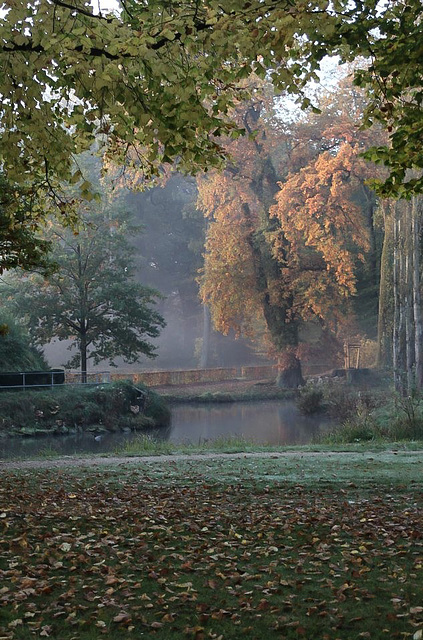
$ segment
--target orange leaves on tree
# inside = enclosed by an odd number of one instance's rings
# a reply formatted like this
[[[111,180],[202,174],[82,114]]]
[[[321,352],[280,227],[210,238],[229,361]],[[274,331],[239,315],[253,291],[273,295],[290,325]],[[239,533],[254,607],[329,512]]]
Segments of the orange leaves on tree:
[[[249,327],[253,324],[260,306],[256,293],[254,259],[250,241],[251,229],[250,223],[243,214],[246,204],[255,219],[258,214],[259,204],[254,195],[242,181],[235,181],[225,174],[214,174],[199,181],[199,204],[210,221],[205,248],[205,266],[201,283],[200,293],[204,302],[210,305],[214,326],[225,334],[232,328],[237,334],[248,333]]]
[[[355,292],[355,266],[358,259],[363,260],[364,254],[369,248],[368,231],[361,207],[357,203],[364,180],[368,177],[369,168],[359,156],[357,149],[345,142],[336,154],[326,152],[318,156],[311,164],[290,176],[284,184],[280,183],[280,191],[276,196],[276,204],[269,210],[279,221],[284,242],[283,249],[287,252],[292,286],[302,299],[302,315],[306,317],[308,313],[324,318],[336,312],[337,308],[342,308],[342,300]],[[278,257],[281,253],[280,237],[276,235],[272,240],[274,256]],[[287,251],[286,241],[290,245]]]
[[[317,318],[332,330],[341,320],[345,328],[345,317],[350,308],[345,300],[356,293],[356,264],[365,261],[370,246],[369,233],[374,199],[365,183],[374,170],[359,157],[370,141],[355,124],[365,105],[362,93],[347,85],[330,96],[322,114],[294,123],[284,123],[275,117],[264,86],[255,94],[255,100],[236,106],[234,119],[250,133],[249,137],[228,140],[225,147],[231,162],[223,173],[214,172],[198,180],[199,192],[198,205],[209,221],[201,295],[210,306],[215,327],[226,333],[231,327],[238,333],[253,333],[265,320],[268,338],[278,352],[289,346],[297,346],[299,324]]]

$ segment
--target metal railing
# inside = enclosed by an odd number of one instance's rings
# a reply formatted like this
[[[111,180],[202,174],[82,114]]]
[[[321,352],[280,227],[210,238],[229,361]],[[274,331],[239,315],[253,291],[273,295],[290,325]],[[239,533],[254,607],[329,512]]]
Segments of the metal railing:
[[[21,389],[47,387],[52,387],[58,385],[63,385],[65,382],[65,373],[63,369],[53,369],[46,371],[14,372],[8,372],[0,373],[0,389],[6,390],[11,389]]]
[[[111,371],[104,371],[88,372],[84,375],[80,372],[69,372],[62,369],[54,369],[46,371],[18,372],[0,373],[0,389],[24,389],[42,387],[53,387],[59,385],[107,384],[119,380],[131,380],[134,384],[143,383],[150,387],[183,384],[191,384],[209,382],[222,382],[236,379],[247,380],[270,378],[277,374],[277,365],[259,365],[240,367],[182,370],[150,371],[128,372],[122,373]],[[305,375],[315,375],[327,371],[330,365],[304,365],[303,370]]]

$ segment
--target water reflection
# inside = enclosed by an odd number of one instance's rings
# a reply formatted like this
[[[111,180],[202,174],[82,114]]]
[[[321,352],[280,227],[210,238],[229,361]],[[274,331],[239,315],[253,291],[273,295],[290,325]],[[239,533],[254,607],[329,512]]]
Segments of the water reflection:
[[[81,434],[67,435],[15,438],[4,438],[0,439],[0,458],[6,458],[19,457],[24,458],[42,454],[53,454],[62,455],[85,454],[111,453],[124,446],[126,442],[132,441],[137,434],[120,432],[118,433],[107,433],[97,437],[93,434]]]
[[[197,443],[202,441],[231,436],[242,436],[249,440],[253,440],[259,443],[279,445],[290,444],[308,444],[318,432],[328,424],[328,420],[322,416],[310,417],[301,415],[293,401],[268,401],[253,403],[240,403],[216,405],[183,405],[174,408],[172,412],[171,432],[170,440],[174,442],[186,442]]]
[[[182,405],[172,408],[172,419],[170,427],[151,433],[152,437],[177,444],[189,442],[195,444],[224,437],[240,436],[258,443],[279,445],[290,444],[308,444],[317,433],[328,425],[328,420],[321,416],[315,417],[302,416],[293,401],[268,401],[263,402],[208,405]],[[0,438],[0,458],[20,457],[24,458],[42,453],[54,452],[61,455],[100,453],[110,453],[122,448],[125,444],[138,437],[136,433],[83,434],[32,438]]]

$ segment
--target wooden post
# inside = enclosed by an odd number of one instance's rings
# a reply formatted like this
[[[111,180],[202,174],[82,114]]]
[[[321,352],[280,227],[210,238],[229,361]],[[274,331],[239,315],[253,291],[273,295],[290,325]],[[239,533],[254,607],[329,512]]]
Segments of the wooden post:
[[[361,343],[344,343],[345,365],[345,369],[353,368],[358,369],[360,365],[360,355]],[[354,361],[354,366],[351,365]]]

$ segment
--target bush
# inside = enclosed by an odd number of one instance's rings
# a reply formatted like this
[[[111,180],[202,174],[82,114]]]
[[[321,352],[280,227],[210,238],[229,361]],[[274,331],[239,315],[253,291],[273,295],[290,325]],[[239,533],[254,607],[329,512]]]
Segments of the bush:
[[[323,409],[322,402],[324,397],[323,390],[312,386],[307,385],[301,389],[297,398],[297,405],[301,413],[307,415],[311,415]]]
[[[346,385],[330,385],[324,388],[324,394],[325,404],[329,415],[340,423],[354,418],[358,413],[365,411],[371,411],[387,403],[386,392],[380,392],[358,391]]]
[[[60,412],[60,418],[56,419],[56,424],[58,420],[67,425],[84,429],[94,424],[102,425],[105,416],[103,408],[93,401],[87,400],[86,402],[82,402],[75,406],[70,405]]]
[[[80,430],[97,430],[144,429],[151,426],[167,426],[170,421],[170,411],[160,396],[144,387],[135,387],[129,382],[119,382],[114,384],[98,386],[67,386],[41,391],[24,390],[15,392],[4,392],[0,394],[0,431],[22,435],[35,432],[50,433],[65,433]]]
[[[389,425],[389,432],[392,438],[400,440],[404,439],[409,440],[418,440],[423,439],[423,399],[418,396],[410,396],[406,397],[396,397],[394,403],[395,416]]]
[[[389,402],[385,396],[383,406],[381,397],[375,397],[369,394],[363,394],[357,396],[354,410],[347,419],[343,421],[341,425],[332,429],[320,438],[320,442],[329,444],[338,443],[348,443],[377,440],[396,441],[404,441],[423,440],[423,399],[418,397],[396,397]]]
[[[202,394],[197,398],[197,402],[208,403],[232,403],[236,401],[233,395],[229,393],[219,392],[207,392]]]
[[[378,428],[377,424],[367,416],[366,418],[356,416],[356,418],[345,422],[340,426],[335,427],[319,438],[319,442],[326,444],[337,444],[361,442],[365,442],[383,439],[385,434]]]

